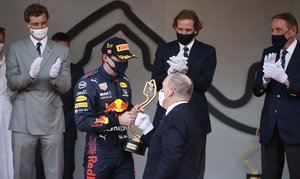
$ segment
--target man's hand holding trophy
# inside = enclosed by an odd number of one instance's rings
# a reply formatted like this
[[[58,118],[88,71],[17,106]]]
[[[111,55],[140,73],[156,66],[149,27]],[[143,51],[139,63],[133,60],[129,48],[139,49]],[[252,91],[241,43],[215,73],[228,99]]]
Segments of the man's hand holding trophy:
[[[129,126],[129,130],[132,134],[132,138],[127,140],[124,145],[124,150],[141,155],[145,154],[146,147],[142,142],[140,139],[141,137],[136,130],[135,126],[142,130],[143,134],[146,134],[153,129],[153,126],[148,115],[139,112],[135,121],[134,125]],[[142,110],[151,103],[154,99],[156,95],[157,91],[156,83],[153,79],[147,82],[146,83],[143,92],[143,94],[147,97],[145,101],[139,105],[138,106],[139,110],[131,109],[137,111],[138,111]]]

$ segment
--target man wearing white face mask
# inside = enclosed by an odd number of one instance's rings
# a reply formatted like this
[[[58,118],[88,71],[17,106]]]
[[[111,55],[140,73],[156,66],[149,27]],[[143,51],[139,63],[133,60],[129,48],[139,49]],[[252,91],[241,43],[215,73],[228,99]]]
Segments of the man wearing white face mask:
[[[61,179],[63,174],[63,132],[65,131],[64,116],[60,94],[68,91],[71,87],[70,64],[69,49],[50,40],[47,37],[49,13],[46,7],[39,4],[31,4],[24,10],[24,17],[30,36],[9,46],[7,56],[7,68],[6,72],[9,87],[16,92],[16,98],[13,104],[13,109],[9,128],[12,130],[14,166],[14,179],[31,179],[34,163],[36,145],[39,141],[41,144],[41,152],[44,164],[45,175],[47,179]]]
[[[153,133],[149,142],[142,139],[149,148],[145,170],[143,175],[143,179],[156,179],[160,178],[169,179],[183,179],[181,178],[197,179],[201,176],[202,170],[202,158],[205,157],[204,153],[205,147],[200,139],[204,137],[201,134],[200,122],[191,107],[187,104],[191,97],[193,90],[193,84],[190,78],[183,74],[175,73],[166,77],[162,84],[162,88],[159,92],[159,104],[166,110],[165,115],[155,130],[151,130],[152,126],[148,115],[142,113],[138,113],[135,124],[138,128],[142,130],[144,135],[148,135],[148,133]]]

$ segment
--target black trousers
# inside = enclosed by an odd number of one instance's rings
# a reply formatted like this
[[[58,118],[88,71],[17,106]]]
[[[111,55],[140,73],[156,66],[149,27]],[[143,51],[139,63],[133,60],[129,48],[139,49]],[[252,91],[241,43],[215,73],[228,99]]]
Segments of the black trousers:
[[[274,129],[273,135],[270,143],[264,144],[263,143],[261,149],[262,169],[262,173],[263,179],[281,179],[283,171],[285,161],[285,157],[286,159],[290,177],[290,179],[300,179],[300,144],[288,144],[282,141],[282,140],[279,133],[277,125],[276,125]]]

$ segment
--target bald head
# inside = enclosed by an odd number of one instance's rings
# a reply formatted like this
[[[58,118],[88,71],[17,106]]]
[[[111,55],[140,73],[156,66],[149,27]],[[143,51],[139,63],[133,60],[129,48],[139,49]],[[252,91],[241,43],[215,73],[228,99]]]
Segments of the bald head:
[[[175,91],[178,97],[183,98],[187,100],[189,100],[191,97],[193,90],[193,83],[189,77],[183,74],[179,73],[174,73],[176,74],[171,74],[166,78],[167,86],[170,87],[174,87],[174,91]]]

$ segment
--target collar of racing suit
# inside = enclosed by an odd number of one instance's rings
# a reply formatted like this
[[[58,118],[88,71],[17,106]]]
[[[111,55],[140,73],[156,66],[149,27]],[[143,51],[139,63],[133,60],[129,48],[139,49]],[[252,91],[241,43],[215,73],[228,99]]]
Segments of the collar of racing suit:
[[[106,72],[103,66],[103,64],[99,69],[99,73],[103,74],[104,77],[109,80],[117,80],[122,76],[120,75],[114,76]]]

